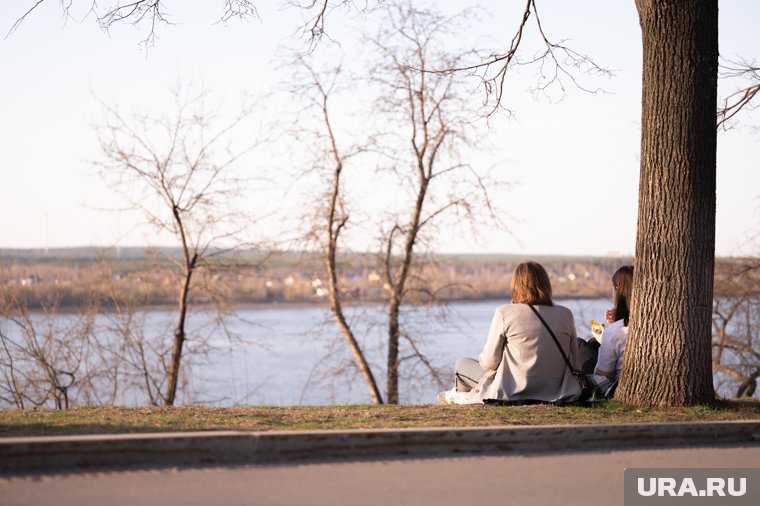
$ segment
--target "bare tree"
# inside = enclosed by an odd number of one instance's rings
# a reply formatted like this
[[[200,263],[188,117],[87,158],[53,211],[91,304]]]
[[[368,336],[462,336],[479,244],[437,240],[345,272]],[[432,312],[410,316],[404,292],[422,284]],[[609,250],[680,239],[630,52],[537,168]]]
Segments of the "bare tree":
[[[321,125],[306,127],[319,147],[315,165],[326,188],[318,196],[319,217],[311,235],[318,237],[323,251],[331,311],[375,402],[382,401],[370,366],[343,311],[341,280],[337,258],[343,248],[340,238],[354,220],[346,201],[362,199],[354,189],[345,185],[345,174],[360,170],[388,180],[379,187],[388,187],[386,198],[390,209],[373,228],[382,231],[379,272],[385,285],[387,366],[386,402],[399,403],[400,366],[404,363],[406,374],[445,385],[446,381],[410,327],[404,327],[401,308],[410,303],[438,303],[440,293],[447,288],[426,277],[427,255],[426,245],[435,235],[435,225],[447,219],[473,225],[484,217],[504,225],[490,195],[497,183],[461,160],[458,152],[471,144],[478,129],[472,122],[472,98],[456,73],[425,73],[429,65],[450,65],[454,63],[440,48],[440,43],[456,22],[431,12],[416,9],[409,3],[384,2],[387,25],[370,41],[377,58],[370,60],[369,78],[358,81],[376,100],[367,112],[367,118],[351,130],[337,132],[335,116],[330,107],[338,88],[358,85],[356,81],[348,81],[340,68],[318,73],[310,63],[300,60],[306,71],[306,86],[299,85],[295,92],[309,101],[305,117],[319,116]]]
[[[431,376],[441,382],[438,372],[417,346],[413,337],[402,329],[400,309],[412,299],[413,295],[423,293],[433,298],[437,289],[420,282],[423,278],[418,275],[424,262],[424,245],[430,228],[439,220],[448,215],[472,223],[481,212],[499,222],[499,215],[489,195],[494,184],[459,157],[459,150],[470,144],[474,137],[470,99],[460,78],[454,73],[428,73],[428,69],[456,67],[457,62],[441,50],[441,41],[454,31],[455,18],[446,18],[434,12],[415,9],[409,1],[388,5],[383,27],[372,42],[381,59],[372,78],[380,93],[377,107],[396,131],[386,133],[386,142],[390,142],[392,172],[398,177],[402,188],[409,189],[410,199],[403,210],[388,217],[384,223],[382,263],[388,298],[387,402],[399,403],[399,372],[402,361],[414,359],[426,365]],[[406,349],[409,355],[401,355],[401,349]]]
[[[164,404],[173,405],[176,398],[184,345],[187,338],[186,325],[189,307],[189,297],[196,274],[210,268],[212,259],[230,251],[240,243],[237,238],[246,225],[233,206],[243,187],[243,181],[232,173],[233,165],[253,146],[234,151],[230,144],[233,131],[250,113],[246,110],[223,127],[215,129],[211,118],[204,108],[204,94],[192,95],[178,91],[174,93],[176,110],[172,118],[154,117],[138,113],[126,119],[116,109],[105,107],[106,122],[97,129],[103,160],[97,163],[103,178],[121,191],[134,208],[143,212],[148,222],[158,233],[167,233],[181,248],[181,258],[165,257],[176,268],[177,296],[177,318],[167,365],[166,385],[161,395]]]
[[[328,293],[331,312],[341,332],[368,387],[372,401],[377,404],[381,404],[383,400],[370,366],[362,349],[348,322],[343,309],[342,294],[336,258],[338,253],[340,237],[349,220],[349,215],[342,189],[342,178],[344,167],[349,160],[365,150],[356,146],[345,148],[340,147],[331,119],[329,103],[336,82],[341,76],[340,68],[335,69],[329,77],[321,76],[302,58],[299,62],[307,72],[310,91],[306,96],[309,101],[309,109],[314,109],[319,115],[323,127],[315,132],[317,137],[316,142],[322,154],[317,156],[325,165],[323,177],[329,182],[324,194],[319,197],[321,209],[321,223],[310,233],[323,244],[323,252],[328,284]],[[328,79],[327,84],[322,83]]]
[[[90,353],[93,340],[93,325],[97,309],[95,304],[89,304],[77,313],[63,316],[59,313],[59,298],[54,296],[43,306],[41,314],[33,314],[29,311],[24,300],[18,297],[12,287],[8,286],[0,294],[0,374],[4,380],[0,382],[0,403],[22,409],[32,407],[54,407],[58,409],[67,409],[79,400],[90,401],[94,394],[91,381],[98,367]]]

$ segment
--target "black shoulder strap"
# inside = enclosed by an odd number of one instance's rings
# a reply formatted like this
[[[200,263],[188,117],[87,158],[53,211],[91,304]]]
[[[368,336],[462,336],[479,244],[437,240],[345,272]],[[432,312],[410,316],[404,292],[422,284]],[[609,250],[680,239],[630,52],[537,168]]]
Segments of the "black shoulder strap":
[[[573,375],[577,375],[579,374],[574,368],[571,363],[569,359],[562,348],[555,335],[551,329],[533,305],[527,304],[536,315],[550,334],[566,363],[568,367]]]

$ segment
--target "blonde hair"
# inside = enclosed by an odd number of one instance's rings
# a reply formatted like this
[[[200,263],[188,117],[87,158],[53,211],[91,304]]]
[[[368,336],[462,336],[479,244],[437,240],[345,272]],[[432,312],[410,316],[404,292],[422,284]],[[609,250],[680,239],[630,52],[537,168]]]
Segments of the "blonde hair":
[[[516,268],[512,277],[511,288],[512,303],[517,304],[527,304],[553,306],[552,297],[552,287],[546,270],[538,263],[534,261],[528,261],[519,264]]]

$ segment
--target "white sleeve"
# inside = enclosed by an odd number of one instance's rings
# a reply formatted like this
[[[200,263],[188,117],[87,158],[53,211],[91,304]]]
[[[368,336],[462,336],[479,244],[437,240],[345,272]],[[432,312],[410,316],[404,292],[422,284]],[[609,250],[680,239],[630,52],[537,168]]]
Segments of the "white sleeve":
[[[609,373],[615,373],[617,364],[617,352],[616,347],[618,340],[614,338],[616,336],[610,335],[617,332],[617,326],[611,326],[604,330],[601,343],[598,354],[596,369]]]

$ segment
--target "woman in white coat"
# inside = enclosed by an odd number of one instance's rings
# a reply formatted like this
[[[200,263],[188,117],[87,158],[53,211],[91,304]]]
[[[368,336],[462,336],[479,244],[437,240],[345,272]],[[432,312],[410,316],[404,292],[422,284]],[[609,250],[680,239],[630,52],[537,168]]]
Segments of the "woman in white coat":
[[[569,401],[577,399],[580,394],[580,387],[547,329],[529,306],[533,305],[554,333],[563,351],[575,369],[578,355],[576,330],[573,315],[569,309],[554,304],[552,300],[552,290],[548,275],[542,265],[529,260],[517,266],[513,275],[511,287],[512,303],[500,306],[496,309],[485,345],[478,359],[460,358],[455,365],[455,386],[451,391],[438,393],[437,400],[441,403],[479,403],[486,399],[510,400]]]

